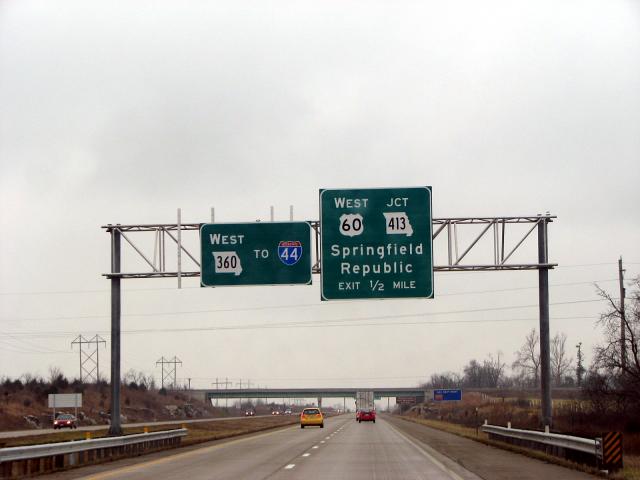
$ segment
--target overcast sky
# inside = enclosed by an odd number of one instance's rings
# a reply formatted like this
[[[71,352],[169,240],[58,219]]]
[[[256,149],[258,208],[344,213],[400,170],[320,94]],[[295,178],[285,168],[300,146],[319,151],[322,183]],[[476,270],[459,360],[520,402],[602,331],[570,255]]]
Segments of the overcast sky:
[[[291,204],[297,220],[317,220],[319,188],[432,186],[435,217],[555,214],[559,217],[550,227],[550,260],[561,265],[551,272],[551,333],[566,332],[572,356],[581,341],[588,359],[601,334],[594,323],[605,306],[595,301],[594,281],[616,293],[617,259],[622,254],[629,279],[640,273],[640,6],[636,0],[392,2],[194,2],[4,1],[0,5],[0,375],[45,374],[53,364],[72,377],[78,375],[78,352],[70,347],[76,335],[109,337],[109,283],[100,275],[109,269],[109,237],[99,226],[109,223],[175,222],[179,206],[185,222],[207,222],[211,206],[220,222],[267,220],[273,204],[277,220],[287,220]],[[434,300],[320,302],[319,277],[310,286],[201,289],[197,279],[186,279],[180,291],[175,280],[124,280],[123,330],[157,329],[159,331],[123,335],[123,373],[131,368],[160,376],[155,360],[176,355],[184,362],[177,375],[205,388],[218,376],[270,386],[415,385],[437,371],[460,370],[467,361],[501,351],[509,365],[528,330],[537,326],[537,272],[436,273]],[[263,328],[276,323],[336,321],[348,326]],[[109,348],[100,350],[101,370],[108,373]],[[125,254],[125,265],[135,265],[130,249]],[[218,329],[262,324],[254,329]]]

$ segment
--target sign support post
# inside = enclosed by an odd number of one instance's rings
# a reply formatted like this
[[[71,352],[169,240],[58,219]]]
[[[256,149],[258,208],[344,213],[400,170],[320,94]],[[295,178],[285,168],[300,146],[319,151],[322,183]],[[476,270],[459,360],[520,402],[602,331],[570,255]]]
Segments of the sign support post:
[[[120,417],[120,374],[121,360],[120,353],[121,317],[121,278],[117,275],[111,276],[111,408],[109,436],[118,436],[122,435],[122,431]],[[121,265],[121,232],[116,228],[112,228],[111,233],[112,242],[111,261],[111,273],[120,273]]]
[[[548,260],[547,231],[547,220],[542,218],[538,224],[538,258],[539,262],[542,266],[538,269],[539,277],[539,301],[540,335],[541,375],[541,395],[542,419],[545,426],[552,426],[552,404],[550,378],[551,374],[550,359],[549,293],[548,276],[548,267],[545,266]]]

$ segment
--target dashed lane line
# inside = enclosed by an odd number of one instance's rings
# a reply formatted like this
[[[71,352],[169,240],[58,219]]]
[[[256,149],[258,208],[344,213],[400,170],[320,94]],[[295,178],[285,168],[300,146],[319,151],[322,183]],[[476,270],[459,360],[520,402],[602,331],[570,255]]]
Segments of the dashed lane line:
[[[289,470],[294,468],[295,466],[295,464],[288,464],[288,465],[284,467],[284,469]]]
[[[179,458],[188,458],[224,448],[233,445],[277,434],[287,430],[291,430],[296,427],[288,427],[290,428],[280,429],[262,434],[255,435],[225,442],[208,447],[198,448],[187,452],[171,455],[157,459],[143,462],[128,466],[111,470],[86,477],[91,480],[100,480],[121,474],[128,473],[138,470],[148,468],[149,466],[161,464],[174,461]]]

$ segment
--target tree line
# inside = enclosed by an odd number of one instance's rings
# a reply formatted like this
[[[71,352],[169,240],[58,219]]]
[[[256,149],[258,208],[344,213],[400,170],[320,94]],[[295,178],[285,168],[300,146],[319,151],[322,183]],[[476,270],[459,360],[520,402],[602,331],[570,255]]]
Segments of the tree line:
[[[602,330],[601,340],[593,349],[593,360],[587,369],[583,363],[583,356],[579,348],[575,361],[568,351],[566,333],[558,332],[553,336],[550,343],[551,373],[552,387],[579,387],[597,412],[640,413],[640,277],[633,280],[632,290],[623,308],[618,299],[596,285],[597,293],[607,304],[607,308],[600,316],[598,323]],[[507,363],[503,359],[503,353],[490,354],[483,360],[472,359],[463,367],[462,372],[446,372],[432,374],[428,382],[421,386],[428,388],[538,388],[540,384],[540,339],[536,328],[529,331],[520,347],[514,354],[515,359],[511,364],[511,375],[506,372]]]

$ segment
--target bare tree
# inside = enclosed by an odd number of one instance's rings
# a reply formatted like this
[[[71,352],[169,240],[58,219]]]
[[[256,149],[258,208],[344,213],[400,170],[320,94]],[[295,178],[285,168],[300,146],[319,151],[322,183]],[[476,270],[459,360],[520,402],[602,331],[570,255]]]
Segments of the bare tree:
[[[615,397],[616,403],[633,404],[640,409],[640,276],[633,281],[633,291],[629,299],[629,304],[625,306],[625,316],[622,315],[620,306],[611,295],[596,285],[598,295],[607,301],[609,309],[601,314],[599,324],[604,328],[604,341],[595,347],[592,370],[606,378],[606,390],[610,396]],[[621,326],[625,332],[624,349],[621,337]],[[626,358],[622,359],[623,351]]]
[[[512,368],[519,371],[521,376],[527,378],[535,386],[539,386],[540,370],[539,336],[535,328],[534,328],[526,335],[525,342],[517,352],[515,352],[516,358],[512,365]]]
[[[500,381],[504,371],[505,365],[501,360],[502,353],[498,351],[496,359],[490,353],[487,358],[481,363],[474,359],[469,362],[464,368],[464,384],[469,387],[490,388],[496,388]]]
[[[569,371],[571,371],[573,358],[569,358],[565,349],[567,337],[565,333],[558,333],[551,339],[551,368],[554,384],[556,386],[560,386]]]
[[[430,381],[426,385],[426,387],[431,388],[456,388],[460,386],[462,381],[461,376],[457,373],[453,372],[445,372],[441,373],[431,374]]]
[[[483,365],[487,374],[489,386],[495,388],[499,386],[504,376],[504,371],[506,364],[501,361],[502,352],[498,351],[495,358],[489,353],[488,359],[484,360]]]
[[[48,370],[49,376],[48,380],[50,384],[53,384],[57,382],[60,377],[64,377],[62,371],[60,367],[51,365]]]

